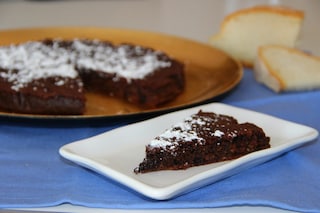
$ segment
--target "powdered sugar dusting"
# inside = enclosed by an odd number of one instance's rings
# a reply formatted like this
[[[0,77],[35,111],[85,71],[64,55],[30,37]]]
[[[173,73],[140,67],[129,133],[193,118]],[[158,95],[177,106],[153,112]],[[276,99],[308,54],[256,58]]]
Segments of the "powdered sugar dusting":
[[[69,56],[68,51],[63,48],[60,48],[56,46],[50,47],[39,42],[29,42],[15,46],[0,47],[0,67],[8,70],[8,72],[0,72],[0,77],[7,79],[10,82],[12,82],[12,89],[17,91],[33,80],[43,78],[47,78],[57,76],[75,78],[78,74],[73,65],[69,63]]]
[[[78,75],[77,69],[80,68],[95,70],[115,74],[115,80],[119,77],[126,78],[129,83],[134,79],[141,79],[158,69],[172,66],[170,62],[163,53],[139,46],[129,45],[122,45],[116,46],[96,40],[89,41],[76,39],[71,41],[71,45],[67,48],[60,44],[62,40],[53,40],[51,46],[38,41],[23,43],[23,44],[0,47],[0,67],[9,71],[5,72],[0,72],[0,77],[12,83],[12,89],[17,91],[32,81],[38,79],[58,76],[61,77],[76,78]],[[64,82],[60,80],[56,85],[63,85]]]
[[[210,127],[206,128],[206,125],[210,125],[210,123],[216,122],[219,116],[215,117],[201,116],[195,114],[189,117],[188,117],[181,122],[176,124],[154,139],[149,143],[149,147],[153,148],[158,147],[166,148],[170,149],[174,149],[174,147],[178,145],[177,141],[184,142],[196,142],[200,144],[205,143],[205,139],[198,135],[197,130],[202,129],[206,129],[210,130]],[[215,130],[212,135],[216,137],[222,137],[225,133],[220,130]]]
[[[73,47],[78,54],[76,63],[78,67],[83,68],[97,70],[104,72],[115,74],[120,77],[125,77],[129,83],[131,79],[141,79],[155,70],[161,68],[170,67],[172,62],[160,59],[161,52],[155,51],[138,46],[126,45],[125,44],[117,46],[105,45],[101,45],[99,46],[85,43],[79,40],[74,40]]]
[[[224,134],[225,133],[219,130],[215,130],[215,132],[213,134],[214,136],[219,137],[223,136]]]

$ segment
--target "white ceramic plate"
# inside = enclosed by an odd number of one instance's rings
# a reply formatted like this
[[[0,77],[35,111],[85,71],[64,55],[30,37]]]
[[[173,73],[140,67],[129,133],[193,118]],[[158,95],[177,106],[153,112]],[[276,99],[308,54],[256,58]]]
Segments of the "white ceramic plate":
[[[169,199],[173,197],[190,191],[214,182],[220,179],[230,176],[243,170],[264,162],[311,141],[318,137],[318,132],[312,128],[259,113],[218,103],[213,103],[175,112],[145,121],[115,129],[93,137],[68,144],[60,148],[60,153],[63,157],[112,179],[148,197],[159,200]],[[196,112],[200,109],[233,116],[241,122],[249,121],[263,128],[266,134],[271,137],[271,148],[255,152],[234,160],[228,161],[190,168],[186,170],[153,172],[144,174],[136,174],[132,171],[143,159],[145,155],[145,145],[156,136],[174,124],[181,121],[186,117]]]

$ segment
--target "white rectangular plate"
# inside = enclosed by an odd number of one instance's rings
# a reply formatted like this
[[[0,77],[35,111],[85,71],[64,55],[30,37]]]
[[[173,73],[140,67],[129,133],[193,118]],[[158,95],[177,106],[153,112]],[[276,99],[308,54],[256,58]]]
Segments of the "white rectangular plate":
[[[318,137],[318,131],[312,128],[256,112],[218,103],[213,103],[175,112],[161,116],[145,121],[118,128],[93,137],[68,144],[60,148],[60,153],[63,157],[112,179],[148,197],[159,200],[165,200],[201,187],[249,168],[267,161],[313,140]],[[144,174],[135,174],[133,171],[145,157],[145,146],[152,139],[176,123],[181,121],[192,114],[197,113],[200,109],[207,111],[233,116],[240,122],[251,122],[263,128],[265,132],[271,139],[271,148],[255,152],[233,160],[201,166],[193,167],[186,170],[153,172]]]

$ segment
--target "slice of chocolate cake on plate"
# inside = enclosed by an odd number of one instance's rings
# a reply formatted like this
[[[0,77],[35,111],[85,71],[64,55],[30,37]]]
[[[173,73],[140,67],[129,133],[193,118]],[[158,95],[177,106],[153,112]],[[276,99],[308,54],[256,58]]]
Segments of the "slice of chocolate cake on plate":
[[[201,111],[192,115],[181,122],[176,124],[152,140],[146,147],[146,156],[139,166],[134,169],[134,173],[144,173],[153,171],[186,169],[195,166],[235,159],[250,153],[270,147],[270,138],[265,135],[264,130],[252,123],[240,123],[234,118],[230,116],[218,114],[211,112],[206,112]]]

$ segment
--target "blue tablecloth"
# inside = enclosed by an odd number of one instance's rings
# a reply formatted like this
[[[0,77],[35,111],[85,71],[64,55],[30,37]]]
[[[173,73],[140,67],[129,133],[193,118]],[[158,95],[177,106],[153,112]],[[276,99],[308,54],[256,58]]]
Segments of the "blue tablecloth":
[[[65,144],[81,139],[86,138],[135,121],[130,119],[114,120],[93,120],[77,122],[58,121],[54,122],[47,122],[40,120],[20,120],[4,118],[0,118],[0,207],[38,207],[58,205],[64,203],[68,203],[93,207],[118,208],[189,208],[218,207],[238,205],[261,205],[305,212],[320,212],[320,146],[319,139],[305,146],[285,154],[273,160],[230,177],[200,189],[168,201],[157,201],[146,198],[119,184],[98,174],[60,158],[58,149]],[[320,103],[320,91],[293,92],[277,94],[255,81],[250,70],[246,70],[242,81],[233,91],[217,99],[212,100],[265,113],[310,126],[320,131],[319,107]]]

